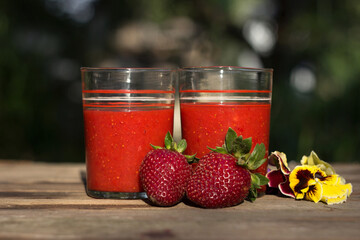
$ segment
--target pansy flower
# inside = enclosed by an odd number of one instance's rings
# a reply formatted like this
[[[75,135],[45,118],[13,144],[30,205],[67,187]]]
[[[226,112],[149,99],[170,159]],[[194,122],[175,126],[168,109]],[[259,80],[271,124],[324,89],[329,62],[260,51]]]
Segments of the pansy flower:
[[[277,188],[283,195],[295,198],[296,199],[305,199],[316,203],[320,201],[329,204],[336,204],[345,202],[352,192],[352,186],[350,183],[346,183],[345,179],[336,173],[334,168],[328,163],[322,160],[312,151],[309,156],[303,156],[301,160],[301,164],[290,171],[285,154],[277,151],[275,151],[268,157],[269,165],[277,166],[275,170],[270,170],[266,176],[269,180],[268,186],[271,188]]]
[[[341,177],[336,174],[328,175],[316,165],[304,165],[302,166],[297,166],[291,173],[289,177],[290,187],[294,193],[296,199],[305,199],[316,203],[322,201],[328,204],[333,204],[345,202],[347,198],[352,192],[352,186],[350,183],[344,184]]]
[[[315,166],[297,166],[291,173],[289,179],[290,183],[290,187],[293,191],[296,199],[303,199],[306,197],[305,196],[310,199],[313,199],[314,202],[318,202],[321,198],[322,194],[322,187],[320,183],[319,183],[315,180],[315,176],[320,169]]]
[[[269,180],[268,186],[272,188],[277,188],[283,195],[294,198],[295,196],[292,190],[289,185],[289,176],[291,171],[290,170],[287,163],[287,159],[285,154],[281,152],[275,151],[270,155],[268,159],[270,165],[276,166],[277,169],[269,171],[266,175],[266,176]]]

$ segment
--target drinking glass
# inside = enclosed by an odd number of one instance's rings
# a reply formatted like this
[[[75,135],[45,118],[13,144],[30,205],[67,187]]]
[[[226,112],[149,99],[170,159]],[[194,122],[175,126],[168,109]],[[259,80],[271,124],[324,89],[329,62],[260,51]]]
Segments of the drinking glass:
[[[211,151],[207,147],[213,148],[223,145],[226,133],[229,127],[235,130],[238,135],[242,135],[245,138],[252,138],[252,150],[256,144],[264,143],[266,150],[266,156],[268,154],[270,119],[272,84],[272,69],[265,69],[247,68],[228,66],[214,66],[210,67],[192,67],[179,69],[179,83],[182,137],[188,142],[187,154],[196,154],[199,158]],[[267,161],[257,171],[265,175],[267,170]]]
[[[147,198],[146,194],[143,190],[139,178],[139,167],[144,157],[151,149],[150,144],[162,146],[164,141],[164,137],[168,131],[173,132],[174,98],[175,93],[174,80],[174,71],[170,69],[142,68],[85,68],[81,68],[85,144],[87,179],[87,194],[92,197],[99,198],[115,198],[126,199]]]

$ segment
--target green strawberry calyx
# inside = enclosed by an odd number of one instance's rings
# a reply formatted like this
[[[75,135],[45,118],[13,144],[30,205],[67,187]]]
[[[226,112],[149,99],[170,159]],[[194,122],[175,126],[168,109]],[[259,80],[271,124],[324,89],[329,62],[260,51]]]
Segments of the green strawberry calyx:
[[[229,128],[225,138],[225,142],[222,147],[211,148],[207,147],[212,151],[220,153],[233,155],[237,160],[237,164],[251,171],[253,171],[260,167],[267,159],[265,158],[266,150],[264,143],[256,144],[256,145],[251,153],[250,152],[252,145],[252,137],[244,139],[242,136],[238,136],[236,132],[231,128]],[[248,198],[252,203],[256,199],[258,195],[257,190],[261,188],[261,186],[266,185],[269,181],[269,179],[259,173],[250,172],[251,176],[251,187],[249,193]]]
[[[176,140],[175,142],[170,132],[167,132],[164,142],[165,147],[156,146],[151,144],[150,145],[155,149],[165,149],[178,152],[182,154],[186,149],[187,147],[187,143],[185,139],[181,139],[177,144]],[[198,158],[194,157],[197,155],[195,154],[191,155],[184,155],[188,162],[190,164],[198,161]]]

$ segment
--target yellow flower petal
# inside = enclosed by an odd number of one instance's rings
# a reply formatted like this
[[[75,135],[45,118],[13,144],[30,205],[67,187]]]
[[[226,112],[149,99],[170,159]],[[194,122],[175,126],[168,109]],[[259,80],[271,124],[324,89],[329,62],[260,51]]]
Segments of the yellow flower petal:
[[[308,182],[308,186],[315,185],[317,183],[316,179],[310,179]]]
[[[299,200],[304,199],[305,195],[305,193],[301,192],[299,193],[295,193],[295,199]]]
[[[341,196],[339,196],[335,198],[329,198],[322,196],[324,197],[320,200],[323,202],[329,205],[335,204],[339,204],[345,202],[347,200],[347,196],[345,195]]]
[[[315,175],[316,172],[321,171],[315,166],[298,166],[294,168],[294,169],[290,174],[289,179],[290,183],[290,187],[293,191],[296,199],[303,199],[305,196],[305,192],[306,194],[309,190],[309,186],[312,186],[316,184]]]
[[[323,189],[322,184],[317,182],[316,184],[309,187],[309,191],[306,194],[305,199],[317,203],[323,198]]]
[[[340,184],[342,183],[342,179],[339,175],[335,174],[333,175],[327,176],[325,180],[324,184],[328,184],[329,185],[334,184],[332,185]]]
[[[320,170],[320,171],[315,174],[315,176],[316,180],[322,182],[323,184],[332,185],[341,184],[341,178],[340,176],[336,174],[327,176],[325,173]]]
[[[323,196],[321,200],[322,201],[328,204],[337,204],[345,202],[352,192],[352,186],[350,183],[346,184],[340,184],[342,183],[334,185],[329,185],[323,184]]]
[[[348,191],[347,196],[349,197],[351,194],[353,190],[352,189],[352,184],[350,183],[346,184],[344,184],[346,187]]]
[[[323,194],[325,197],[332,198],[337,198],[339,196],[347,195],[348,189],[345,185],[329,185],[323,184]]]

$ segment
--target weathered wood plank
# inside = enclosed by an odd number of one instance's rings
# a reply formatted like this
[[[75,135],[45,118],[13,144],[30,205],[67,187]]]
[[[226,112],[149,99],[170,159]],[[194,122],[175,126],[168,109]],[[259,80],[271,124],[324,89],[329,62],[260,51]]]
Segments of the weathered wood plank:
[[[85,164],[18,163],[0,161],[0,239],[245,239],[302,239],[306,238],[317,239],[360,239],[360,164],[343,164],[334,166],[338,172],[353,184],[354,192],[346,204],[329,206],[321,203],[315,204],[311,202],[301,201],[269,195],[260,198],[254,203],[246,202],[234,207],[222,209],[201,209],[182,202],[174,207],[166,208],[153,207],[141,200],[107,200],[90,198],[86,195],[82,177],[85,170]]]

